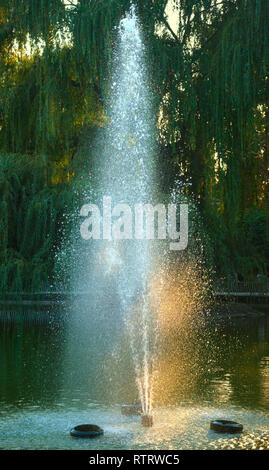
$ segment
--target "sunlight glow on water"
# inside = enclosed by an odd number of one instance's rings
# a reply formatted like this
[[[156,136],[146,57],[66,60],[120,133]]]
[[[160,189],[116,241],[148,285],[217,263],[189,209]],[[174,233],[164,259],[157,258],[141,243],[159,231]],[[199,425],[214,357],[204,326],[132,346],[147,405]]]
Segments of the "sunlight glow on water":
[[[126,397],[127,386],[118,382],[119,389],[115,392],[109,371],[119,377],[117,370],[111,372],[109,367],[96,379],[94,369],[87,388],[76,383],[70,388],[63,372],[63,345],[65,341],[65,328],[42,322],[35,324],[31,312],[27,323],[27,312],[23,312],[23,320],[14,323],[1,321],[0,352],[1,356],[0,371],[0,449],[181,449],[264,448],[268,447],[269,405],[268,397],[269,355],[269,318],[229,322],[222,325],[218,322],[207,326],[207,334],[210,339],[210,349],[202,330],[188,347],[190,351],[195,351],[194,345],[199,348],[199,355],[193,358],[187,350],[185,355],[180,353],[180,361],[174,358],[172,383],[168,383],[164,401],[161,395],[157,397],[154,412],[154,427],[150,429],[141,428],[140,417],[122,416],[121,405]],[[98,424],[106,430],[104,436],[92,441],[75,440],[68,435],[71,427],[84,422]],[[243,424],[244,432],[241,436],[219,435],[209,429],[210,420],[217,418],[231,419]],[[130,402],[136,398],[135,383],[128,390]],[[262,324],[264,333],[262,340],[259,334]],[[126,373],[132,359],[126,361]],[[134,380],[132,373],[128,380]],[[96,369],[101,365],[97,362]],[[179,336],[178,342],[182,344]]]
[[[161,408],[154,411],[154,427],[149,429],[141,428],[139,417],[131,417],[121,416],[120,407],[104,407],[94,404],[88,406],[87,410],[78,411],[75,407],[62,410],[46,410],[30,408],[10,413],[1,420],[0,428],[2,437],[0,447],[6,449],[115,449],[157,449],[217,449],[230,447],[234,448],[266,446],[266,435],[268,444],[268,431],[269,418],[260,412],[251,412],[244,410],[222,409],[221,414],[223,418],[233,419],[242,423],[247,430],[241,436],[225,435],[220,436],[209,429],[210,420],[219,415],[220,410],[208,407],[201,407],[183,406],[179,408]],[[69,437],[69,431],[73,426],[85,422],[97,423],[104,428],[105,434],[99,438],[91,440],[79,440]]]

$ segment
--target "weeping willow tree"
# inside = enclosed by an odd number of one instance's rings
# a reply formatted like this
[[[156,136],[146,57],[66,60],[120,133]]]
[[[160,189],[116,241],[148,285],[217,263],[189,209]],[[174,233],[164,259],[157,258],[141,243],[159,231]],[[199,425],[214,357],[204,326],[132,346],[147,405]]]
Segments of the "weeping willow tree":
[[[268,86],[269,48],[269,3],[265,0],[134,0],[148,50],[148,64],[156,101],[156,120],[159,132],[160,176],[164,192],[168,192],[177,179],[192,181],[190,189],[199,201],[215,253],[215,263],[220,274],[239,273],[246,277],[259,272],[268,273],[269,249],[268,184],[269,152],[268,141],[269,119],[269,90]],[[98,127],[106,126],[104,103],[109,87],[109,66],[119,22],[132,3],[126,0],[0,0],[0,74],[1,78],[0,101],[0,289],[5,290],[36,290],[47,288],[53,280],[53,253],[58,243],[62,216],[67,206],[72,204],[72,187],[84,159],[81,147],[84,138],[92,139]]]

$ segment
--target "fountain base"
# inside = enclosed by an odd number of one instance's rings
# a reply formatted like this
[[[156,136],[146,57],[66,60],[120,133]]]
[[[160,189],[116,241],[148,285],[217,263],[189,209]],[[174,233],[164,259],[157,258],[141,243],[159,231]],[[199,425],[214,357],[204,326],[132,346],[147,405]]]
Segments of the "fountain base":
[[[148,415],[145,414],[141,415],[141,422],[142,426],[147,427],[152,427],[153,425],[153,417],[152,415]]]
[[[72,437],[81,438],[92,438],[97,437],[103,434],[104,430],[100,427],[96,425],[88,424],[84,424],[82,425],[78,425],[71,429],[70,434]]]
[[[217,419],[210,422],[210,429],[214,430],[215,432],[222,433],[233,433],[231,434],[237,433],[241,433],[243,430],[243,425],[233,421],[230,421],[221,419]]]

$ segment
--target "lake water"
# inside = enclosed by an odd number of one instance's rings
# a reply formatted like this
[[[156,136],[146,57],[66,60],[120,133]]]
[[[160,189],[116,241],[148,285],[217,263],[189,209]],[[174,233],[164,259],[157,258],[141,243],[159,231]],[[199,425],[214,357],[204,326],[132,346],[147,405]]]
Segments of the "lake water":
[[[0,326],[0,449],[193,449],[232,448],[268,448],[269,402],[269,315],[259,318],[209,321],[205,327],[186,339],[186,332],[170,340],[169,347],[160,358],[155,390],[154,427],[147,429],[141,427],[139,417],[126,417],[121,414],[121,404],[137,399],[130,358],[126,352],[124,341],[117,340],[117,346],[107,337],[100,352],[96,339],[88,335],[90,359],[78,366],[78,357],[73,364],[70,358],[67,330],[63,315],[60,321],[55,321],[58,314],[30,311],[7,316],[2,312]],[[209,429],[210,421],[215,418],[231,419],[244,424],[244,432],[238,436],[216,434]],[[73,426],[85,423],[98,424],[104,428],[104,436],[90,440],[81,440],[70,437],[69,432]]]

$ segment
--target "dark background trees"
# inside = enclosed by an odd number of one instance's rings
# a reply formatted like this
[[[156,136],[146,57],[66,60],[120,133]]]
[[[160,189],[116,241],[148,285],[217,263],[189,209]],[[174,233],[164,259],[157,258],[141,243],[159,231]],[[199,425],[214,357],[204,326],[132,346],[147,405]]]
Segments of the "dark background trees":
[[[164,192],[170,191],[176,179],[191,180],[192,185],[185,187],[199,200],[204,222],[213,247],[216,267],[220,276],[236,272],[249,279],[259,272],[267,274],[269,257],[269,172],[269,4],[267,0],[176,0],[168,2],[179,27],[171,23],[166,0],[134,0],[148,51],[149,71],[155,95],[156,117],[158,121],[160,164],[159,170]],[[59,243],[59,228],[65,207],[72,202],[72,184],[81,164],[80,144],[86,136],[93,138],[96,129],[105,125],[104,103],[108,90],[109,65],[116,33],[115,27],[131,3],[125,0],[84,0],[80,1],[42,0],[0,0],[0,221],[0,289],[25,290],[48,288],[53,267],[55,246]],[[90,150],[87,159],[91,159]]]

